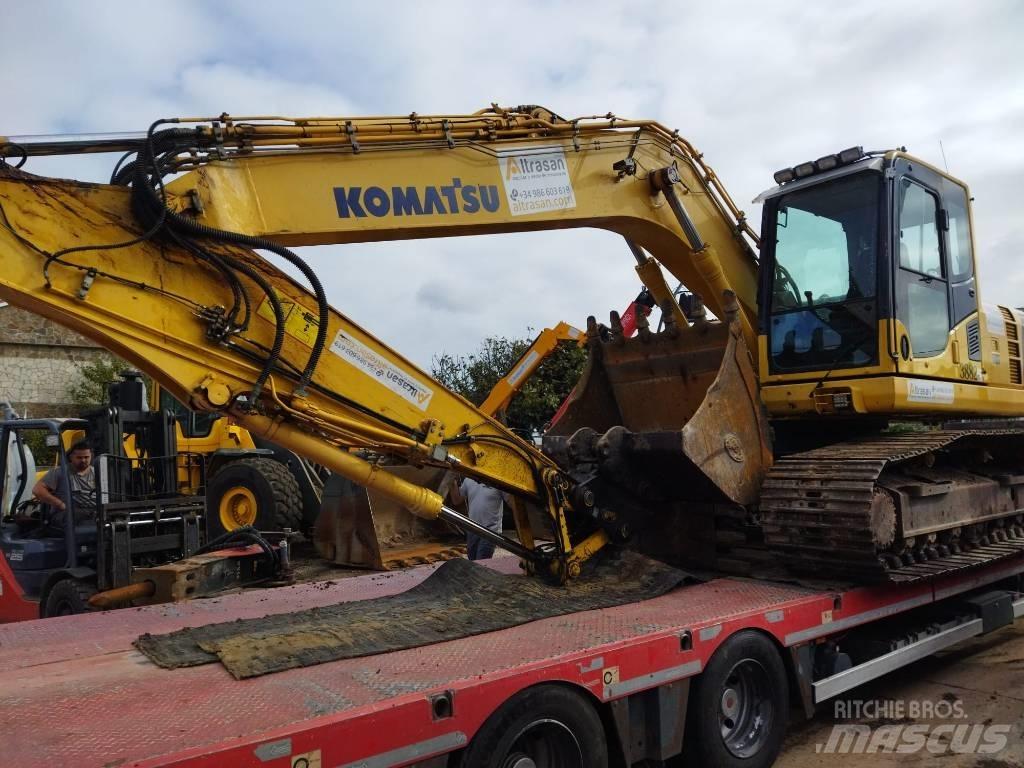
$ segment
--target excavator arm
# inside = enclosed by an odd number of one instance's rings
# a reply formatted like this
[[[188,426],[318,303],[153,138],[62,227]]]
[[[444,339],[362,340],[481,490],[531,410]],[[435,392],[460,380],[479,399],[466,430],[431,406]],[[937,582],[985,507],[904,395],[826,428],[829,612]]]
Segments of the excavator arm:
[[[82,141],[0,139],[0,155],[13,160],[38,154],[122,150],[133,154],[106,186],[32,176],[6,164],[0,170],[0,298],[73,328],[150,374],[178,398],[196,408],[229,412],[242,426],[402,504],[415,514],[477,531],[472,522],[445,506],[440,496],[386,471],[388,461],[451,469],[511,492],[539,509],[542,528],[519,531],[521,544],[502,537],[501,545],[525,558],[535,568],[564,580],[609,540],[605,528],[573,521],[573,481],[556,462],[329,306],[316,276],[289,248],[295,246],[596,226],[623,234],[637,258],[637,272],[665,310],[686,324],[664,281],[662,266],[697,293],[753,347],[756,294],[755,237],[714,174],[690,145],[657,123],[608,117],[565,121],[540,108],[492,109],[474,115],[354,119],[265,117],[163,120],[143,136],[103,137]],[[256,252],[273,251],[297,266],[309,286],[301,285]]]

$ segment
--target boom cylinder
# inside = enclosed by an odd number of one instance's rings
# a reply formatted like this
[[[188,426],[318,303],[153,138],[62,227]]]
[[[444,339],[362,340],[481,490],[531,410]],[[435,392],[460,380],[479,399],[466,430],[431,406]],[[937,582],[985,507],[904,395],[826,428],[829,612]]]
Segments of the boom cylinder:
[[[237,421],[253,434],[258,434],[311,460],[318,463],[360,485],[378,492],[405,507],[416,516],[429,520],[435,520],[440,516],[444,501],[439,494],[405,480],[344,450],[325,442],[289,423],[279,422],[258,414],[237,414]]]

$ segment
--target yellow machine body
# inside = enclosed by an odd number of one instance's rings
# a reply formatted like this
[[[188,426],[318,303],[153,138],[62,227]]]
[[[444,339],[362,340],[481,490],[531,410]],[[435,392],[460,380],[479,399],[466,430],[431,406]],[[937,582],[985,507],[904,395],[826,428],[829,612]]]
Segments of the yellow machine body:
[[[1017,314],[1004,308],[979,313],[966,187],[903,153],[819,162],[767,194],[760,240],[704,159],[690,144],[656,122],[605,117],[565,120],[542,108],[490,109],[469,115],[344,118],[182,118],[142,139],[119,139],[72,149],[43,142],[4,151],[30,154],[128,149],[139,154],[114,186],[35,177],[7,167],[0,172],[0,298],[72,327],[147,372],[177,399],[195,409],[229,413],[237,425],[339,473],[425,519],[458,520],[437,492],[387,470],[392,464],[457,472],[515,494],[528,509],[516,516],[520,543],[505,542],[540,570],[565,579],[611,539],[630,540],[631,521],[650,504],[757,504],[760,484],[774,461],[767,418],[857,419],[866,416],[1015,416],[1024,410]],[[661,305],[667,331],[626,340],[613,328],[588,324],[590,362],[560,427],[550,449],[543,451],[512,434],[489,412],[463,400],[350,319],[255,252],[267,248],[576,228],[600,227],[624,236],[636,260],[635,271]],[[871,259],[857,261],[850,250],[851,285],[844,296],[803,289],[854,241],[816,246],[786,240],[794,231],[810,238],[827,210],[848,200],[874,215]],[[947,323],[937,346],[934,311],[940,290],[951,307],[962,288],[975,308]],[[701,297],[715,317],[682,313],[666,283],[666,272]],[[863,263],[877,271],[854,287],[852,270]],[[946,271],[955,233],[957,275]],[[960,189],[963,212],[945,204]],[[903,237],[918,244],[903,263]],[[935,250],[939,273],[923,263]],[[694,488],[695,499],[679,498],[680,488]]]

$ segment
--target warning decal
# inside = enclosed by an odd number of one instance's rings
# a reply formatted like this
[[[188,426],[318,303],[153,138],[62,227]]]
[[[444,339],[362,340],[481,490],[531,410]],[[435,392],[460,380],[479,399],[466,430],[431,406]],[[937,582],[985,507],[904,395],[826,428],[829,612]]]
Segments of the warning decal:
[[[279,298],[285,325],[285,332],[308,346],[312,347],[315,340],[319,324],[317,315],[307,310],[297,303],[284,298]],[[266,319],[272,323],[275,321],[275,313],[268,297],[257,308],[257,315]]]

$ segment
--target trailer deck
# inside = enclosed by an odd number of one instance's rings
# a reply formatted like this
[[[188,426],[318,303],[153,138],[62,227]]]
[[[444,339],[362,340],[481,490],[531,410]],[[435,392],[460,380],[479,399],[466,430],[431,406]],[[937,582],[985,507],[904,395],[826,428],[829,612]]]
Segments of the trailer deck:
[[[194,601],[0,626],[0,725],[4,766],[292,766],[296,768],[411,765],[465,746],[487,717],[514,693],[540,682],[563,681],[589,691],[596,701],[609,702],[697,675],[721,642],[739,629],[760,628],[787,649],[1022,573],[1024,558],[1018,557],[996,565],[933,582],[897,587],[818,590],[787,584],[723,578],[681,588],[657,598],[618,607],[551,618],[482,635],[369,657],[344,660],[238,681],[217,664],[174,670],[159,669],[131,646],[139,634],[169,632],[183,627],[253,617],[398,593],[425,579],[434,566]],[[489,565],[510,575],[518,572],[516,558],[497,558]]]

